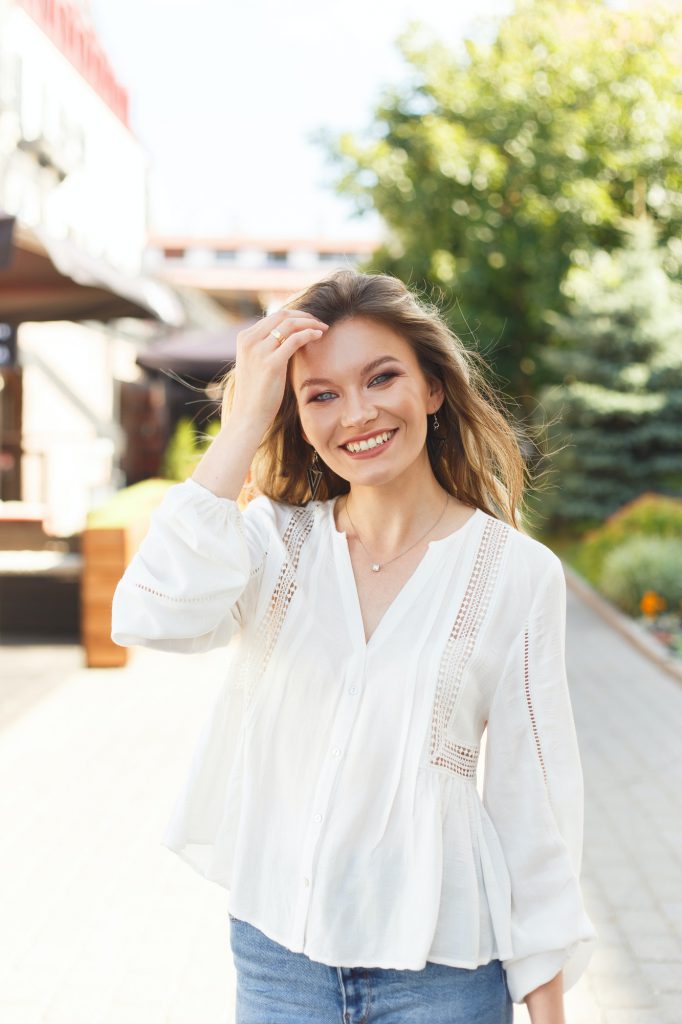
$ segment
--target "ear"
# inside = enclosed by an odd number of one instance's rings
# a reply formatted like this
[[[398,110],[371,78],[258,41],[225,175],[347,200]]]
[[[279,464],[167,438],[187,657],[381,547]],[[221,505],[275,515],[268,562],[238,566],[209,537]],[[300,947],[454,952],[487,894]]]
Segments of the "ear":
[[[429,395],[427,403],[427,409],[428,413],[433,413],[438,411],[443,403],[445,396],[444,388],[442,382],[438,379],[433,377],[429,377]]]

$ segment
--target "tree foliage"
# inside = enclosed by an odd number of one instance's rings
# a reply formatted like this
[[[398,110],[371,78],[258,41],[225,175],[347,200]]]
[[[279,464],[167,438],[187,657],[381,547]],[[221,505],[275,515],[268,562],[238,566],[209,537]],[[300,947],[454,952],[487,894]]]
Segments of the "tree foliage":
[[[571,314],[550,317],[557,344],[540,354],[540,359],[561,383],[540,393],[540,408],[560,425],[554,437],[562,447],[553,458],[557,487],[551,494],[544,495],[542,512],[558,524],[599,522],[644,491],[673,495],[682,493],[682,286],[666,273],[652,222],[644,216],[628,224],[628,245],[612,253],[597,251],[585,267],[572,269],[563,286]]]
[[[584,264],[593,248],[608,250],[618,245],[622,217],[647,211],[658,224],[667,271],[676,275],[682,263],[682,166],[682,20],[669,5],[648,4],[640,9],[615,10],[601,0],[518,0],[512,13],[455,53],[413,24],[397,41],[407,66],[404,81],[385,92],[375,112],[372,128],[363,135],[320,136],[337,168],[337,191],[355,200],[357,214],[376,209],[387,226],[387,239],[364,269],[390,273],[442,299],[454,328],[466,336],[462,325],[471,325],[496,370],[511,382],[511,390],[521,398],[544,380],[535,352],[550,339],[545,310],[565,310],[560,284],[572,265]]]

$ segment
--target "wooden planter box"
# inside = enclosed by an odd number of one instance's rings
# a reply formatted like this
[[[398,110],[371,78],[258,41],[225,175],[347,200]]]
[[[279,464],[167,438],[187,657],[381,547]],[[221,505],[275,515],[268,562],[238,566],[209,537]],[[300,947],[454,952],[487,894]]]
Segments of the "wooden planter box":
[[[148,530],[152,511],[159,503],[171,481],[150,480],[133,486],[115,496],[109,505],[88,515],[88,524],[83,532],[81,546],[83,561],[81,580],[81,636],[87,667],[121,667],[128,663],[131,649],[116,645],[111,639],[111,613],[113,596],[117,584]],[[131,493],[137,489],[135,501],[128,500]],[[121,511],[125,502],[128,511]]]

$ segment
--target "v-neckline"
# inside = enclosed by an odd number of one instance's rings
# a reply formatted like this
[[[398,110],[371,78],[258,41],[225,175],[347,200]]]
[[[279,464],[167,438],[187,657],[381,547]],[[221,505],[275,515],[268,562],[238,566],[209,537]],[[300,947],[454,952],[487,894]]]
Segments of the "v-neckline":
[[[327,502],[328,526],[331,536],[338,573],[342,583],[341,590],[347,619],[352,623],[351,630],[353,641],[366,654],[390,628],[392,624],[409,604],[413,596],[419,589],[423,579],[427,577],[433,563],[435,555],[440,554],[445,547],[462,538],[470,529],[472,522],[485,513],[477,507],[467,521],[454,531],[442,538],[427,542],[427,550],[411,574],[383,613],[368,640],[366,638],[361,606],[348,543],[347,532],[338,530],[334,516],[334,509],[340,494]]]

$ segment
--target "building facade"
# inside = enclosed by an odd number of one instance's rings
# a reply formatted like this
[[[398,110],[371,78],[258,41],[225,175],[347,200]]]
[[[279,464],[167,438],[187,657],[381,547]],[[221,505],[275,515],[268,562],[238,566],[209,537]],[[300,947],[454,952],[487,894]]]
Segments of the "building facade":
[[[157,237],[150,240],[146,256],[146,266],[173,284],[193,287],[204,291],[237,318],[248,318],[276,308],[292,295],[339,267],[357,267],[370,256],[379,243],[372,240],[345,240],[330,238],[270,238],[259,236],[234,235],[211,238],[185,237]]]
[[[147,235],[147,156],[128,124],[128,94],[116,79],[93,28],[86,4],[57,0],[0,0],[0,208],[18,217],[23,225],[41,229],[54,238],[69,238],[86,253],[101,258],[114,267],[132,274],[140,272]]]
[[[95,31],[86,2],[71,0],[0,0],[0,210],[16,219],[17,233],[30,238],[36,253],[43,239],[107,268],[109,274],[131,281],[141,273],[147,234],[148,157],[129,126],[129,95],[114,73]],[[80,531],[87,511],[117,485],[115,470],[121,439],[117,413],[118,379],[136,379],[134,336],[127,339],[119,322],[112,328],[91,320],[76,324],[64,317],[47,322],[31,322],[30,315],[16,329],[16,353],[5,345],[0,373],[0,423],[2,427],[2,451],[0,455],[0,498],[43,504],[46,529],[58,536]],[[0,307],[0,335],[4,313]]]

